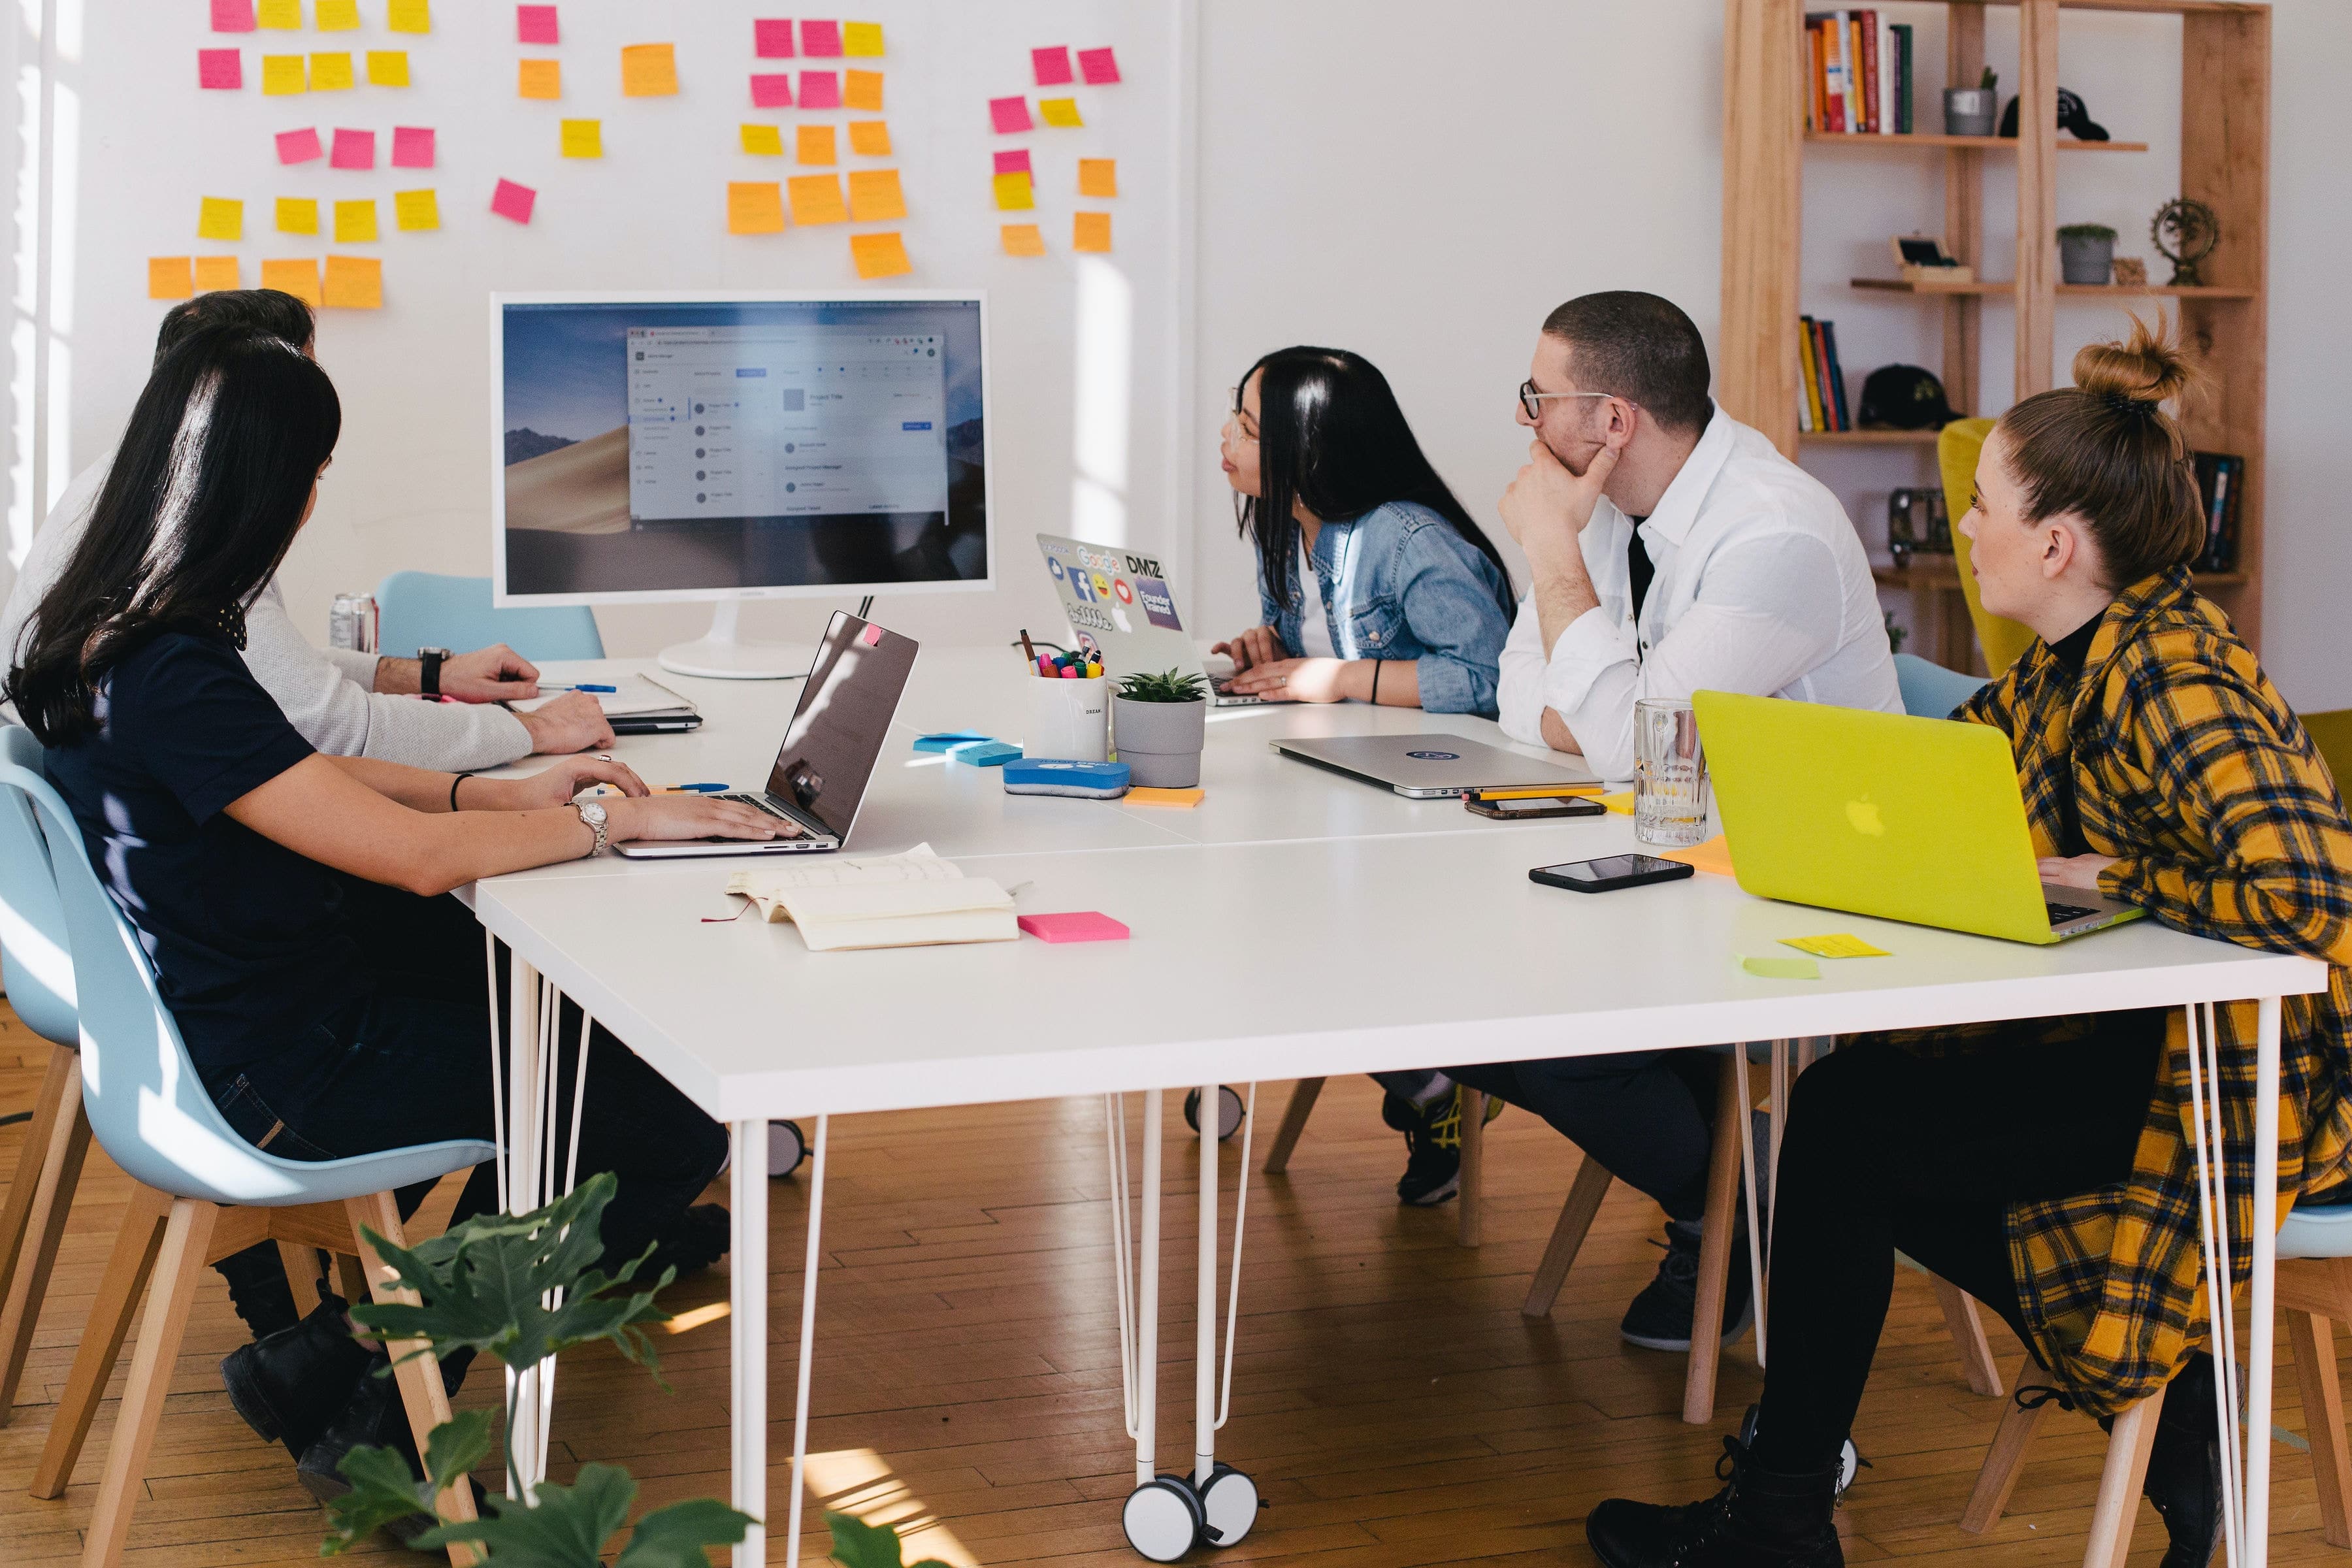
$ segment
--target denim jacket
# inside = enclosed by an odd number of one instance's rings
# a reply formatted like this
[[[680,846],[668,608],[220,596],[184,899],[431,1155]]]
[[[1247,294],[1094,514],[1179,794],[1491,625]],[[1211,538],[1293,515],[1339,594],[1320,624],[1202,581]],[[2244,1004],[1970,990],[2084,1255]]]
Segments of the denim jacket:
[[[1349,521],[1325,523],[1311,552],[1332,646],[1339,658],[1415,661],[1423,710],[1496,716],[1499,656],[1509,634],[1509,619],[1502,605],[1507,584],[1496,566],[1437,513],[1414,502],[1395,500]],[[1307,588],[1294,574],[1286,604],[1276,604],[1260,574],[1261,612],[1292,657],[1303,657],[1302,618],[1307,610]]]

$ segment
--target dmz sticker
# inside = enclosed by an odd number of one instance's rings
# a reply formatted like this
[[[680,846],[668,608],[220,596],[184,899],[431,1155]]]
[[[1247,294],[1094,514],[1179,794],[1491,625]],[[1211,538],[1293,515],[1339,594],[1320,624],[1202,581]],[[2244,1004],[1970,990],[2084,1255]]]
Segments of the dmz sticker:
[[[1148,619],[1153,626],[1178,631],[1183,629],[1172,605],[1172,595],[1164,581],[1155,577],[1142,576],[1137,579],[1135,586]]]
[[[1460,760],[1461,753],[1438,751],[1412,751],[1405,754],[1412,760],[1444,761]]]

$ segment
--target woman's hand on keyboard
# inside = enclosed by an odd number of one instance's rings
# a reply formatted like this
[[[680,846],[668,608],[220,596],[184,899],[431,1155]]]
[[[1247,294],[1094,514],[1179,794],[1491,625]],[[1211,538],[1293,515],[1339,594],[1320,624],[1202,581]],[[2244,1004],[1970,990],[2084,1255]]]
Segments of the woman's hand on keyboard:
[[[711,837],[757,841],[801,836],[799,827],[788,819],[774,816],[748,805],[702,795],[663,795],[605,801],[611,841],[650,840],[679,841]]]
[[[2068,858],[2042,858],[2038,862],[2039,876],[2046,883],[2095,892],[2100,892],[2100,873],[2116,861],[2115,857],[2095,854],[2084,854]]]

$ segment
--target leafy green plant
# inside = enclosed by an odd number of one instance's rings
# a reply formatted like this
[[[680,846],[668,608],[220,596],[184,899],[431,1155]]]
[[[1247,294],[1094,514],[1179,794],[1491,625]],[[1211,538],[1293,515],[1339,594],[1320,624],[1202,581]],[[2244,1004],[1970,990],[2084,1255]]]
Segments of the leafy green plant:
[[[640,1289],[635,1276],[653,1249],[608,1276],[592,1266],[604,1251],[599,1222],[618,1184],[610,1173],[595,1175],[567,1196],[526,1215],[478,1215],[410,1250],[394,1247],[371,1231],[367,1235],[401,1287],[416,1294],[416,1302],[355,1303],[351,1316],[362,1329],[391,1341],[425,1341],[437,1356],[469,1348],[517,1370],[591,1342],[605,1342],[659,1379],[657,1352],[643,1326],[664,1318],[654,1296],[672,1280],[674,1269]],[[604,1547],[625,1522],[638,1488],[625,1468],[585,1464],[572,1486],[541,1483],[521,1501],[491,1495],[479,1520],[439,1522],[411,1543],[428,1552],[461,1542],[478,1544],[492,1561],[527,1568],[597,1568]],[[353,1489],[330,1505],[331,1528],[320,1552],[331,1556],[357,1545],[381,1526],[418,1513],[437,1516],[434,1501],[491,1452],[490,1415],[477,1409],[459,1414],[430,1433],[424,1452],[425,1477],[415,1476],[405,1456],[391,1448],[354,1448],[339,1467]],[[674,1504],[644,1516],[617,1561],[617,1568],[709,1568],[708,1546],[740,1543],[752,1518],[707,1498]],[[506,1411],[506,1458],[512,1469],[512,1394]]]
[[[844,1513],[830,1513],[825,1517],[833,1537],[832,1558],[844,1568],[905,1568],[901,1545],[892,1526],[873,1526]],[[927,1558],[911,1568],[948,1568],[944,1563]]]
[[[2062,225],[2056,231],[2057,237],[2063,239],[2115,240],[2118,232],[2109,226],[2093,223]]]
[[[1156,703],[1174,703],[1201,701],[1206,700],[1207,683],[1205,677],[1198,673],[1181,675],[1172,668],[1161,674],[1131,674],[1120,679],[1118,695],[1129,700]]]
[[[1986,67],[1982,71],[1979,86],[1980,90],[1989,91],[1996,90],[1999,79],[1997,72],[1991,67]]]

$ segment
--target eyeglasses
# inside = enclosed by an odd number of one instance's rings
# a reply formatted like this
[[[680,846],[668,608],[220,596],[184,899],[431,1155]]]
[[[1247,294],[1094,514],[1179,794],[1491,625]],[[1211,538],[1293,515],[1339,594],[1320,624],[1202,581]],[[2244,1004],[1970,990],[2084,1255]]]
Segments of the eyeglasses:
[[[1540,392],[1530,379],[1522,383],[1517,394],[1520,404],[1531,421],[1541,419],[1543,401],[1554,399],[1602,398],[1616,395],[1603,392]]]

